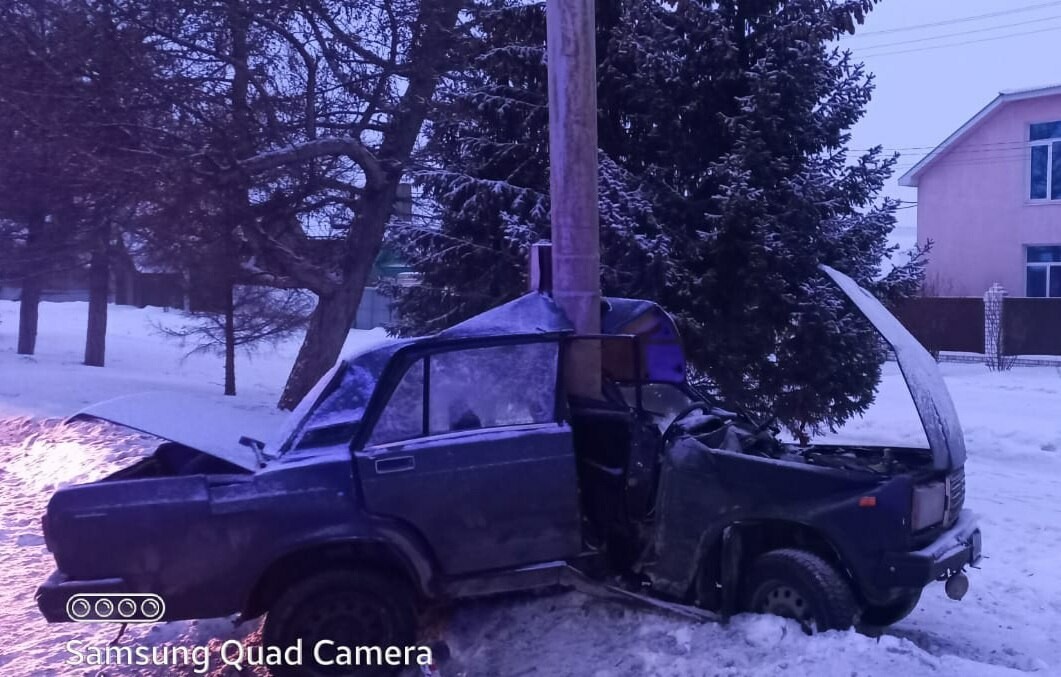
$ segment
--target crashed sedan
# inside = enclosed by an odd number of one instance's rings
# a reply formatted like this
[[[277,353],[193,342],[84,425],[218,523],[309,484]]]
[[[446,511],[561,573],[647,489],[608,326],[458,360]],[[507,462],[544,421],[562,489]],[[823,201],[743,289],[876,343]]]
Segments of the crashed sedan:
[[[83,595],[155,595],[164,606],[151,621],[266,614],[263,644],[287,647],[297,642],[406,647],[415,643],[417,608],[429,602],[562,584],[723,617],[747,610],[795,618],[806,630],[892,624],[913,610],[925,585],[945,580],[948,594],[959,599],[969,584],[963,571],[980,560],[980,529],[964,504],[964,440],[952,402],[933,359],[875,298],[837,270],[822,268],[893,348],[927,436],[926,448],[789,444],[779,440],[770,426],[721,408],[687,382],[685,357],[674,321],[656,304],[642,300],[604,299],[601,336],[575,336],[571,324],[547,294],[533,292],[430,337],[389,341],[342,360],[299,405],[276,442],[265,444],[233,434],[224,444],[188,400],[172,405],[140,395],[91,407],[77,415],[127,425],[166,439],[151,456],[98,482],[58,489],[44,516],[44,535],[58,568],[36,593],[41,612],[50,621],[122,619],[70,604]],[[598,399],[567,396],[561,375],[569,349],[579,341],[596,341],[602,353],[602,393]],[[319,665],[275,667],[277,674],[318,674]]]

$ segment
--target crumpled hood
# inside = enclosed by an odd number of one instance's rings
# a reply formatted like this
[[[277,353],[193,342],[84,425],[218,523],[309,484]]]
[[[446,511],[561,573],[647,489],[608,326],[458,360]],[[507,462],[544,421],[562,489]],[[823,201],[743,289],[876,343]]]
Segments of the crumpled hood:
[[[845,274],[822,264],[819,268],[831,278],[876,329],[893,350],[924,429],[933,457],[933,466],[935,470],[948,471],[963,466],[966,456],[964,439],[957,413],[936,361],[906,328],[870,293]]]
[[[159,392],[148,392],[115,398],[91,405],[71,416],[67,421],[86,419],[104,420],[183,445],[250,471],[258,470],[259,464],[253,449],[239,444],[240,437],[245,435],[257,439],[268,439],[282,422],[286,412],[250,407],[233,402],[207,396],[198,397],[181,393]]]

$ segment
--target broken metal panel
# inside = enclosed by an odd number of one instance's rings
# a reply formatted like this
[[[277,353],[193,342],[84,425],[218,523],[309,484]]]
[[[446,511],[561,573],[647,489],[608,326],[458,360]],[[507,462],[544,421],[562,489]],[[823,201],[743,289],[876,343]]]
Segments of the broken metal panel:
[[[641,353],[639,360],[642,372],[639,380],[651,382],[684,383],[686,374],[686,365],[683,347],[679,333],[671,317],[657,304],[645,300],[618,298],[605,298],[602,316],[602,331],[607,334],[632,335],[637,337]]]

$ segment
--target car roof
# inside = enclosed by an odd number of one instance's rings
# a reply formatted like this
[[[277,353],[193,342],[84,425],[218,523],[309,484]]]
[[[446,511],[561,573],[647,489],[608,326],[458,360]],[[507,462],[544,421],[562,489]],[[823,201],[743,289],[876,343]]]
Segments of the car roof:
[[[573,325],[551,296],[537,292],[531,292],[513,300],[490,309],[440,332],[436,336],[440,339],[548,333],[569,333],[574,331]],[[618,333],[633,320],[646,313],[659,308],[657,304],[646,300],[610,297],[603,297],[601,312],[601,333],[606,334]]]
[[[412,345],[428,345],[432,343],[459,339],[490,338],[523,335],[567,334],[574,332],[574,326],[551,296],[538,292],[531,292],[492,308],[432,335],[387,341],[355,354],[346,356],[347,361],[356,357],[392,355],[400,348]],[[603,297],[602,302],[601,328],[603,334],[618,334],[635,319],[655,309],[664,314],[657,304],[646,300],[610,297]]]

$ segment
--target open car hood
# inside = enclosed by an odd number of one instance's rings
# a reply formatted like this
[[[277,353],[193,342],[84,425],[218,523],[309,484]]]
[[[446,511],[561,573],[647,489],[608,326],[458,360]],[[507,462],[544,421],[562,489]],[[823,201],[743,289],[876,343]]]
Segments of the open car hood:
[[[159,392],[148,392],[139,394],[124,396],[91,405],[71,416],[67,421],[90,419],[104,420],[183,445],[250,471],[256,471],[260,466],[255,450],[238,443],[242,435],[258,439],[268,439],[282,421],[284,413],[247,408],[233,403],[205,396],[199,397],[179,393]]]
[[[966,457],[964,439],[958,417],[949,393],[936,362],[928,352],[904,326],[881,304],[879,300],[849,277],[832,268],[822,265],[821,269],[845,294],[876,329],[893,350],[925,432],[933,457],[933,468],[944,472],[961,467]]]

